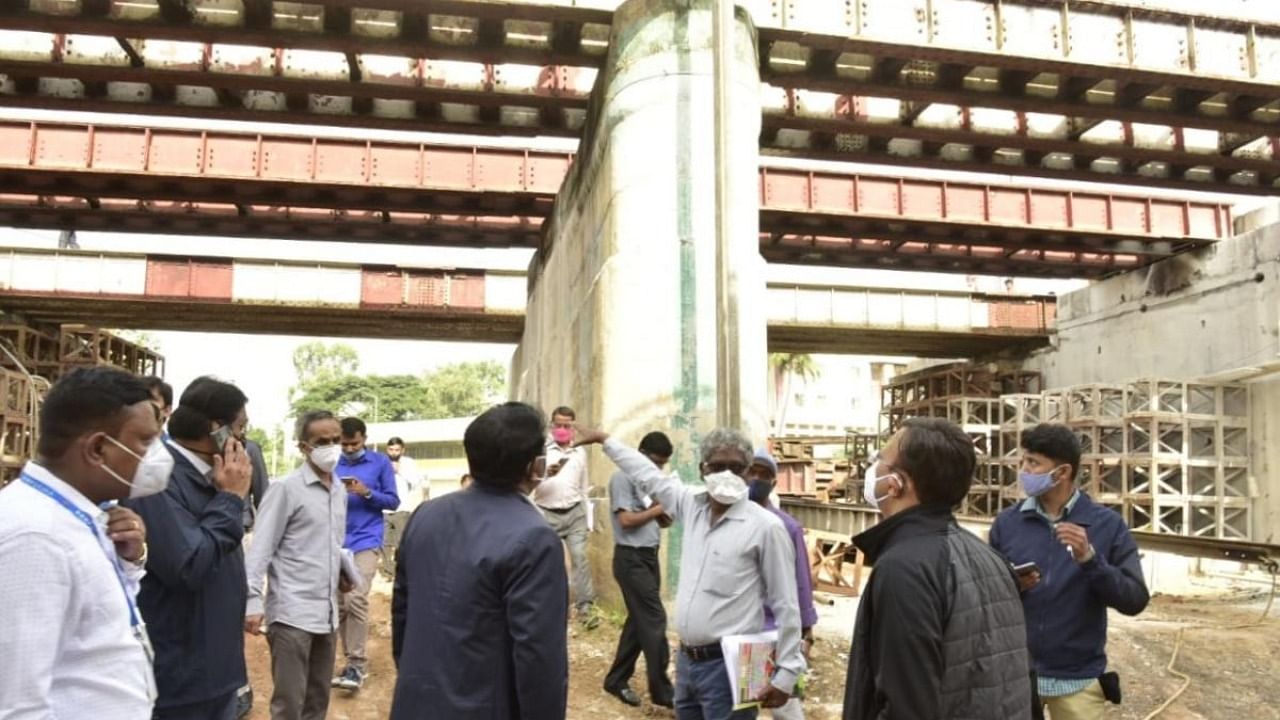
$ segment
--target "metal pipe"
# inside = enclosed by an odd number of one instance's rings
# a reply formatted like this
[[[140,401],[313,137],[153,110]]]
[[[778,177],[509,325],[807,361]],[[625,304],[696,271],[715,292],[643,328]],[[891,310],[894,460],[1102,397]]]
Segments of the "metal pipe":
[[[712,37],[715,188],[716,298],[717,350],[716,416],[718,426],[741,428],[741,379],[738,337],[737,280],[733,260],[733,243],[731,218],[730,119],[731,64],[733,60],[734,20],[734,0],[712,0]]]

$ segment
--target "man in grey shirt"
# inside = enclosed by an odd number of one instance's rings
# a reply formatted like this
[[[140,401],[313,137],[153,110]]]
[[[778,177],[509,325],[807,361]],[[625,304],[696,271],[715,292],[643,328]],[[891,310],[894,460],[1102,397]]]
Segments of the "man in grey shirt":
[[[351,589],[342,578],[342,546],[346,532],[347,492],[332,478],[341,450],[341,426],[333,414],[324,410],[306,413],[298,422],[298,446],[306,459],[301,467],[269,487],[257,516],[257,529],[245,564],[249,588],[244,631],[260,635],[264,624],[271,652],[274,691],[271,703],[271,720],[325,720],[330,696],[330,678],[335,658],[339,588]],[[264,604],[263,577],[269,576]]]
[[[758,698],[763,708],[777,708],[786,703],[806,665],[802,652],[793,545],[782,523],[775,516],[747,499],[746,473],[752,461],[753,445],[738,431],[718,428],[707,435],[701,445],[701,471],[706,491],[686,486],[657,468],[651,460],[599,431],[578,429],[578,444],[603,443],[605,452],[642,492],[662,504],[665,514],[684,524],[676,616],[681,645],[677,662],[675,702],[677,717],[716,720],[756,718],[757,709],[733,710],[732,692],[719,641],[726,636],[757,633],[764,628],[764,604],[774,611],[778,634],[776,666],[770,685]]]
[[[669,647],[666,635],[667,618],[660,594],[661,579],[658,552],[661,528],[671,525],[662,505],[640,492],[621,470],[612,475],[609,486],[611,517],[615,541],[613,560],[613,574],[622,593],[627,613],[613,664],[605,678],[604,689],[628,705],[640,706],[640,697],[628,686],[639,656],[644,653],[650,698],[655,705],[673,708],[674,689],[668,675]],[[670,440],[662,432],[651,432],[641,440],[638,451],[660,469],[666,465],[673,451]]]

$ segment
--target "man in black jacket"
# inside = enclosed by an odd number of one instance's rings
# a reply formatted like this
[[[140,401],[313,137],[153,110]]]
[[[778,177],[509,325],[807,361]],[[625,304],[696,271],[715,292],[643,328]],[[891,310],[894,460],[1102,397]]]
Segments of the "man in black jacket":
[[[546,473],[544,417],[535,409],[522,403],[508,403],[489,409],[468,426],[463,439],[474,485],[419,506],[407,525],[398,551],[392,609],[392,651],[399,671],[390,720],[565,720],[568,685],[567,639],[568,583],[561,541],[527,496]]]
[[[247,683],[242,629],[247,593],[246,577],[241,543],[244,533],[243,514],[251,480],[251,463],[237,439],[247,423],[245,395],[233,385],[206,377],[197,379],[186,389],[169,421],[170,442],[168,448],[176,463],[166,492],[126,503],[144,519],[149,535],[149,555],[137,601],[155,649],[155,671],[158,693],[153,720],[232,720],[236,712],[236,691]]]
[[[972,442],[960,428],[942,419],[914,418],[891,438],[867,471],[864,498],[883,512],[884,520],[853,540],[875,568],[860,601],[849,666],[843,714],[844,720],[1022,720],[1031,717],[1031,687],[1021,602],[1009,566],[981,540],[959,527],[952,513],[971,485],[976,460]]]

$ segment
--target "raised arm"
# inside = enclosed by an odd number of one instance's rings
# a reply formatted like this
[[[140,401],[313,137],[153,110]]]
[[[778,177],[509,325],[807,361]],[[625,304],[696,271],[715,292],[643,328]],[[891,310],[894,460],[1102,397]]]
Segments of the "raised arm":
[[[1149,602],[1149,591],[1146,587],[1136,543],[1128,529],[1122,527],[1109,551],[1095,551],[1094,558],[1082,565],[1083,572],[1089,583],[1093,595],[1106,606],[1130,616],[1136,615],[1143,611]]]
[[[149,555],[146,570],[162,583],[172,586],[183,586],[191,590],[199,590],[220,566],[224,557],[240,550],[244,533],[243,516],[246,501],[234,493],[222,491],[213,496],[197,516],[179,502],[173,492],[166,492],[128,502],[129,506],[142,517],[148,530]]]
[[[693,490],[679,482],[676,478],[661,471],[644,455],[596,430],[589,437],[602,442],[605,453],[628,477],[641,493],[650,496],[664,508],[664,512],[673,519],[680,520],[692,500]]]

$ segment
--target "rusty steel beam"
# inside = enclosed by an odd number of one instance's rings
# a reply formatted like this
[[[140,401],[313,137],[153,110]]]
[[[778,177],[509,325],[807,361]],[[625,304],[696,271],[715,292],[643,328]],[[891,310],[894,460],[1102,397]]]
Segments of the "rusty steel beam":
[[[525,150],[224,132],[0,121],[0,194],[0,220],[24,227],[108,228],[113,221],[143,232],[173,226],[176,232],[282,237],[341,237],[346,233],[371,241],[537,247],[542,219],[548,215],[573,156]],[[927,247],[1000,248],[1011,258],[1083,266],[1092,273],[1094,256],[1131,256],[1140,264],[1231,236],[1230,208],[1222,204],[1092,192],[1047,190],[842,173],[765,168],[760,171],[761,226],[766,236],[841,238],[826,245],[888,240],[891,252],[921,244]],[[1053,251],[1031,257],[1027,251]]]
[[[1270,195],[1280,193],[1280,163],[1270,160],[1115,144],[1108,144],[976,131],[968,129],[884,124],[858,118],[809,117],[772,112],[765,115],[761,125],[770,132],[785,129],[864,136],[884,142],[894,139],[916,140],[936,148],[950,144],[972,147],[975,157],[971,160],[946,160],[938,156],[915,158],[898,153],[890,160],[896,164],[934,166],[957,170],[1022,174],[1065,180],[1124,183],[1191,190]],[[1032,158],[1052,153],[1072,156],[1072,168],[1049,167],[1036,162],[1020,163],[993,162],[992,155],[1003,148],[1029,154]],[[1199,180],[1179,176],[1162,177],[1139,173],[1141,166],[1154,162],[1164,163],[1173,168],[1209,168],[1213,179]],[[825,154],[821,150],[787,148],[789,154],[820,159],[872,162],[883,150],[859,154],[854,152]],[[1121,162],[1117,172],[1091,169],[1096,160],[1112,160]],[[1242,172],[1255,173],[1256,181],[1249,183],[1233,182],[1229,176]]]

